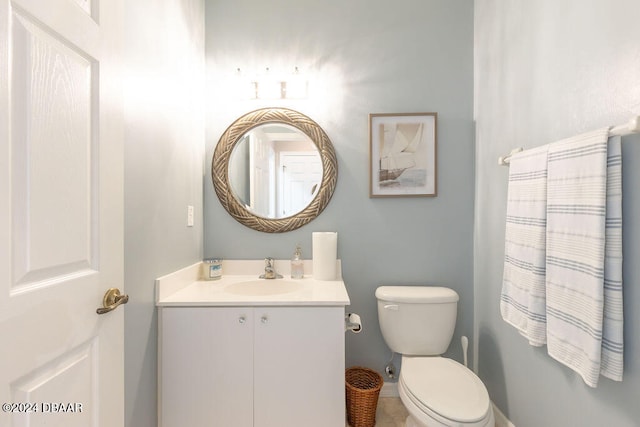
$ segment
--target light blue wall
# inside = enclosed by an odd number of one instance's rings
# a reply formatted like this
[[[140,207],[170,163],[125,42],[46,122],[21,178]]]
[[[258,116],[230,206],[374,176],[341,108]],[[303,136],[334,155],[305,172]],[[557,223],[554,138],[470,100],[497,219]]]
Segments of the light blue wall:
[[[639,268],[640,238],[640,201],[633,186],[639,181],[640,138],[627,138],[623,145],[624,160],[626,376],[622,385],[604,379],[596,390],[589,389],[573,373],[549,359],[542,350],[530,347],[500,319],[498,305],[502,267],[507,169],[496,165],[496,158],[516,146],[531,147],[603,125],[621,123],[633,114],[640,114],[640,38],[636,29],[635,0],[542,0],[534,2],[475,1],[475,19],[471,0],[336,1],[206,1],[206,51],[204,45],[203,0],[143,0],[127,3],[128,61],[125,161],[125,287],[132,299],[126,307],[126,425],[151,427],[156,425],[156,321],[153,303],[153,279],[198,260],[204,255],[231,258],[289,257],[298,241],[309,257],[312,231],[338,230],[340,255],[344,262],[344,275],[352,300],[351,310],[361,313],[366,326],[362,335],[347,335],[347,365],[360,364],[382,370],[389,354],[378,331],[373,292],[378,284],[435,283],[455,288],[462,296],[455,343],[450,354],[460,359],[457,337],[472,334],[475,315],[478,342],[479,371],[494,400],[518,427],[546,425],[593,426],[633,426],[640,417],[636,396],[640,395],[640,314]],[[295,108],[315,119],[333,140],[339,159],[339,181],[333,200],[319,218],[296,232],[271,235],[250,230],[232,220],[220,205],[211,186],[209,164],[218,138],[235,117],[265,105]],[[432,199],[368,199],[368,114],[374,112],[415,112],[438,111],[439,197]],[[249,72],[264,67],[299,66],[317,80],[307,101],[264,103],[236,99],[227,89],[237,66]],[[205,50],[207,63],[206,153],[203,168],[201,101],[201,54]],[[475,72],[476,160],[472,120],[474,20],[475,24]],[[196,228],[185,228],[186,204],[196,206]],[[204,207],[204,227],[198,215]]]
[[[125,422],[128,427],[157,427],[157,319],[154,301],[154,282],[156,278],[196,262],[202,258],[203,225],[202,218],[202,177],[204,150],[204,118],[202,88],[204,84],[204,0],[139,0],[125,4],[126,62],[124,89],[126,134],[125,141],[125,291],[131,297],[125,308]],[[195,207],[195,227],[186,227],[187,204]]]
[[[365,330],[359,335],[347,334],[347,365],[364,365],[382,371],[390,354],[379,332],[374,291],[379,284],[436,284],[454,288],[461,296],[456,337],[450,353],[461,360],[459,335],[472,335],[473,289],[472,285],[473,161],[472,85],[473,49],[473,4],[471,0],[326,0],[281,0],[262,2],[246,0],[206,1],[206,22],[207,98],[208,103],[206,147],[207,172],[204,178],[204,255],[233,259],[290,258],[298,241],[306,257],[310,257],[312,231],[338,231],[338,255],[343,261],[343,275],[353,304],[348,309],[362,315]],[[282,234],[266,234],[249,229],[230,218],[217,199],[209,176],[212,152],[222,133],[238,116],[263,106],[282,106],[302,111],[322,126],[335,146],[339,167],[338,186],[326,210],[315,220],[301,229]],[[438,112],[438,197],[432,198],[370,199],[368,195],[369,159],[368,113]],[[310,100],[266,103],[239,99],[229,89],[237,68],[251,74],[268,66],[273,69],[297,66],[310,76]]]
[[[517,427],[560,426],[600,427],[605,426],[638,426],[640,418],[640,309],[640,195],[637,190],[640,176],[640,137],[626,137],[623,143],[624,266],[625,354],[625,379],[619,384],[602,377],[597,389],[591,389],[574,373],[547,356],[545,349],[532,347],[510,326],[500,319],[499,300],[501,287],[508,168],[497,165],[496,158],[519,146],[529,148],[603,126],[622,124],[633,115],[640,115],[640,35],[638,28],[637,0],[545,0],[529,1],[475,0],[476,212],[475,216],[474,273],[476,327],[479,339],[479,373],[489,390],[491,397]]]

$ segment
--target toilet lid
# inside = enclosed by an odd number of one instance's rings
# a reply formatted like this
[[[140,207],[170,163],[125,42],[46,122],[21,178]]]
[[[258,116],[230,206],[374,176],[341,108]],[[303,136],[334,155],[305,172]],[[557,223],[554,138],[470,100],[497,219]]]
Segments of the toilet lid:
[[[483,383],[473,372],[455,361],[442,357],[403,357],[402,361],[401,372],[402,379],[411,395],[426,407],[443,417],[452,420],[462,422],[473,422],[478,421],[485,417],[489,408],[489,396]]]

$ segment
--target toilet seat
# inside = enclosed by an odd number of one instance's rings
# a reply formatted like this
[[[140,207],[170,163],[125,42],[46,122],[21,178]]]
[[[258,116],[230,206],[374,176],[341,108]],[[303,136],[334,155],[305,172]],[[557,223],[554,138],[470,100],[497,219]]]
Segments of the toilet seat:
[[[483,383],[472,371],[453,360],[441,357],[415,357],[403,356],[400,376],[400,387],[408,399],[424,413],[446,425],[450,423],[454,425],[485,425],[488,417],[492,414],[489,397]]]

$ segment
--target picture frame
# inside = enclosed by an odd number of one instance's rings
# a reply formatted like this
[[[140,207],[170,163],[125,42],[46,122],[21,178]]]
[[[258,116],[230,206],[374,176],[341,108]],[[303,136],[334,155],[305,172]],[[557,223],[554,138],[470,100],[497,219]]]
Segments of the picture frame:
[[[437,197],[437,113],[433,112],[425,113],[369,113],[370,165],[370,198],[387,197]]]

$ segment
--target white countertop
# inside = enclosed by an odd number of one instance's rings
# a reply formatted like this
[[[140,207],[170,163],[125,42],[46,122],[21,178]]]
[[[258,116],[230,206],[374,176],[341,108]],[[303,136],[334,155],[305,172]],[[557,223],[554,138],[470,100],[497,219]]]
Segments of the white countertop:
[[[283,280],[299,288],[290,292],[268,295],[246,295],[230,292],[226,289],[232,284],[247,282],[257,282],[260,270],[264,266],[264,261],[223,261],[223,277],[219,280],[209,281],[201,280],[200,273],[200,262],[160,278],[156,280],[156,305],[161,307],[174,306],[345,306],[351,303],[344,283],[341,279],[330,281],[322,281],[313,279],[311,275],[307,275],[302,279],[296,280],[287,278],[288,269],[276,270],[285,276]],[[265,287],[276,284],[270,280],[262,279]],[[305,272],[310,270],[310,265],[305,264]],[[276,261],[276,268],[280,264],[286,261]],[[236,274],[247,272],[252,274]],[[230,273],[226,275],[225,270]]]

